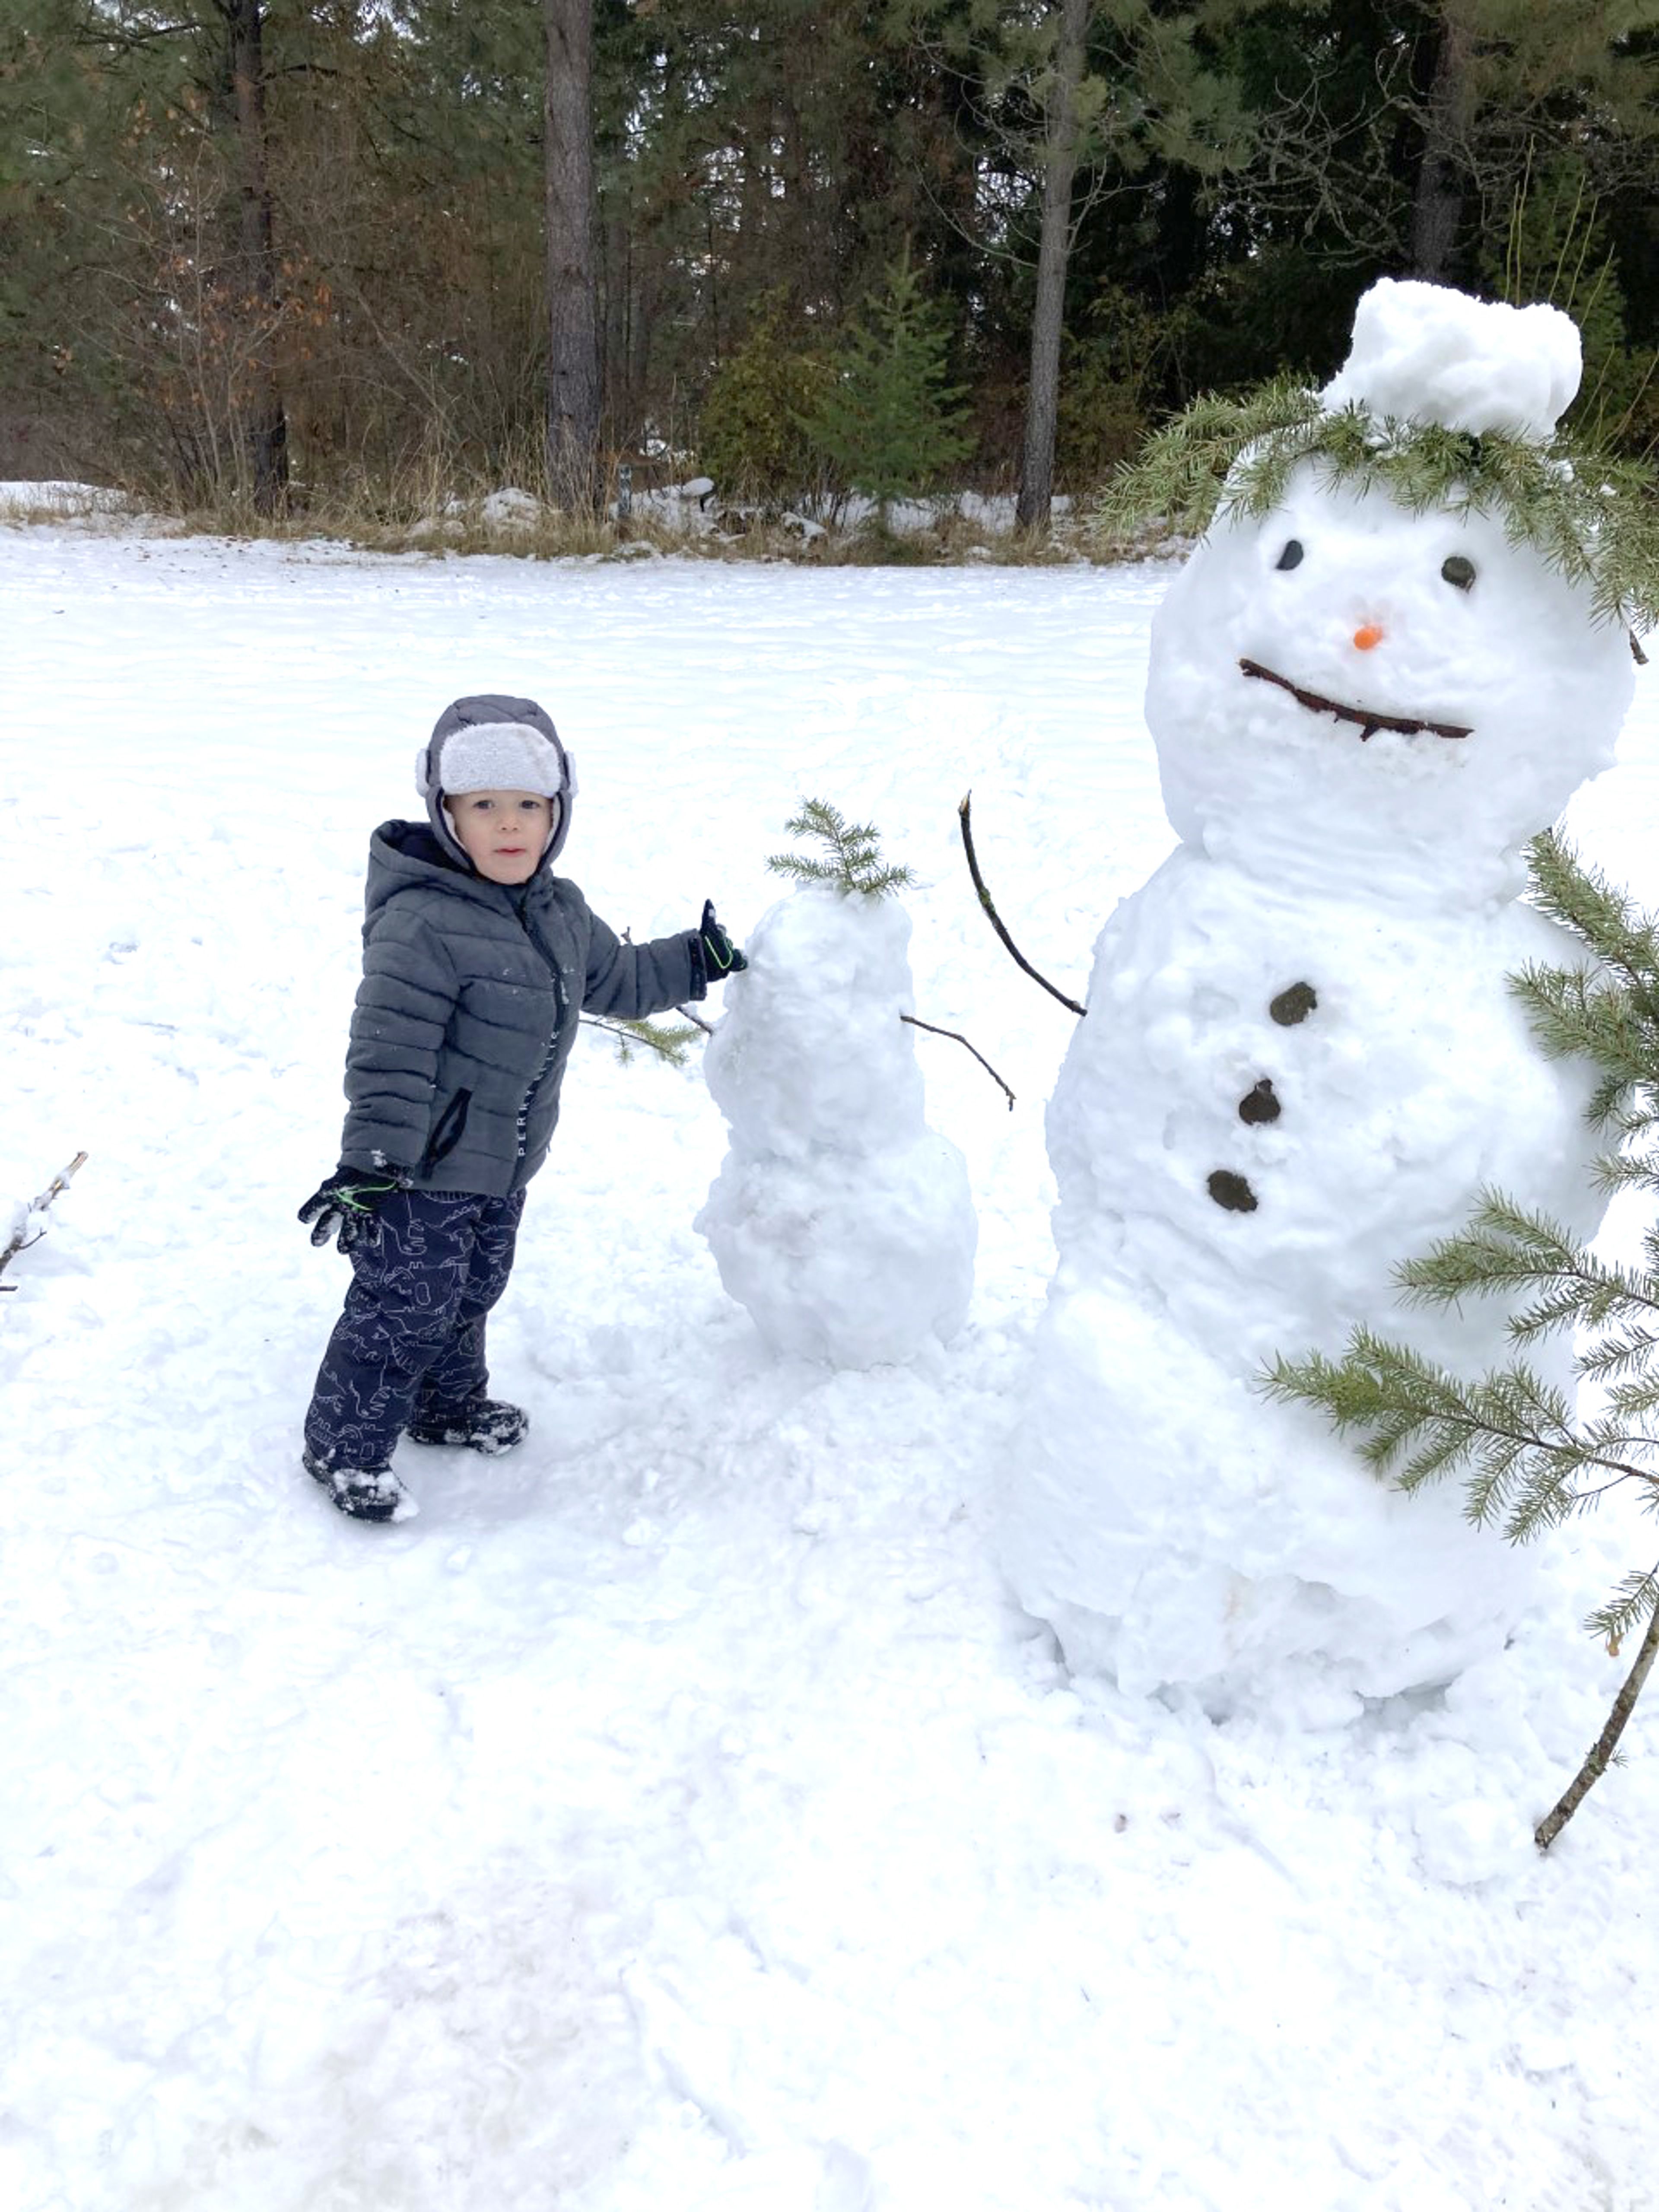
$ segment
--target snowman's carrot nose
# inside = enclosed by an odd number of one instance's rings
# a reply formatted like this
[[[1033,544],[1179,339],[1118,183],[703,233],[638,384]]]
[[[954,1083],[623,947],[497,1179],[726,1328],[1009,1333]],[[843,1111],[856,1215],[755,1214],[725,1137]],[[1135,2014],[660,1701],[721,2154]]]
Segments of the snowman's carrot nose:
[[[1375,623],[1366,623],[1354,633],[1352,641],[1356,648],[1361,651],[1370,651],[1382,641],[1385,634],[1382,627]]]

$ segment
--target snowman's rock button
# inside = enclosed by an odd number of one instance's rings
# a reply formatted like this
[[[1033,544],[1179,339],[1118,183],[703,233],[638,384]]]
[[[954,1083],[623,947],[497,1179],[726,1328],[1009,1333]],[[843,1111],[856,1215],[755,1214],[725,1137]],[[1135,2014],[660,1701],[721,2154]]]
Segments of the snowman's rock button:
[[[1305,981],[1297,981],[1270,1000],[1268,1012],[1273,1021],[1282,1026],[1294,1026],[1304,1021],[1318,1005],[1317,995],[1312,986]]]
[[[1279,1118],[1282,1109],[1271,1079],[1265,1078],[1260,1079],[1239,1103],[1237,1111],[1240,1118],[1248,1124],[1257,1125],[1270,1123]]]
[[[1259,1202],[1246,1178],[1229,1170],[1215,1170],[1207,1179],[1207,1190],[1214,1201],[1226,1210],[1247,1212],[1256,1211]]]

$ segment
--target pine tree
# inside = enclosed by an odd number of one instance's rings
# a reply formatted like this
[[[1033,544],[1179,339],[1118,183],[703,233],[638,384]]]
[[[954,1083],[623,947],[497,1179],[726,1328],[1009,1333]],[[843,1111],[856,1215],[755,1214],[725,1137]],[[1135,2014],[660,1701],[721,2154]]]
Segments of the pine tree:
[[[833,378],[827,361],[802,345],[787,320],[786,295],[779,289],[761,301],[745,339],[723,363],[712,380],[698,420],[697,458],[726,498],[816,503],[822,495],[824,458],[806,427]]]
[[[871,301],[842,343],[835,380],[818,402],[810,418],[810,434],[852,488],[875,501],[884,531],[892,501],[933,489],[945,472],[968,458],[972,441],[958,426],[963,387],[947,383],[948,336],[939,313],[925,299],[907,254],[888,270],[885,292]]]
[[[1502,1297],[1512,1304],[1508,1333],[1517,1351],[1560,1329],[1578,1331],[1577,1374],[1595,1388],[1595,1409],[1586,1417],[1521,1359],[1471,1382],[1369,1330],[1355,1330],[1341,1358],[1278,1359],[1264,1380],[1271,1397],[1315,1406],[1341,1431],[1361,1431],[1360,1458],[1407,1492],[1455,1472],[1466,1479],[1468,1517],[1521,1544],[1590,1510],[1608,1490],[1633,1483],[1648,1510],[1659,1510],[1659,1212],[1647,1230],[1638,1267],[1604,1262],[1555,1223],[1498,1192],[1486,1192],[1464,1230],[1396,1271],[1408,1302],[1445,1308],[1474,1297]],[[1602,1192],[1639,1191],[1659,1202],[1659,919],[1647,915],[1551,835],[1535,840],[1530,854],[1535,902],[1595,955],[1595,967],[1528,966],[1511,983],[1547,1055],[1586,1057],[1599,1073],[1588,1117],[1612,1141],[1594,1170]],[[1644,1630],[1637,1656],[1602,1732],[1566,1792],[1534,1832],[1546,1850],[1609,1763],[1659,1651],[1659,1564],[1631,1573],[1585,1625],[1617,1656],[1626,1638]]]

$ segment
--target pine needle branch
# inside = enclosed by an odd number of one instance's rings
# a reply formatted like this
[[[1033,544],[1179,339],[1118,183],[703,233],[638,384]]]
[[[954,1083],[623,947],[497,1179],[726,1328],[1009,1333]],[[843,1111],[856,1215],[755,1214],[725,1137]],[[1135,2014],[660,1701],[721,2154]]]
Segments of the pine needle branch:
[[[704,1025],[663,1025],[647,1020],[610,1019],[585,1014],[580,1018],[584,1024],[603,1030],[618,1039],[618,1058],[623,1065],[630,1064],[635,1047],[643,1047],[677,1068],[688,1063],[688,1048]]]
[[[1646,466],[1623,463],[1562,432],[1545,444],[1496,433],[1480,435],[1368,412],[1356,405],[1328,412],[1314,392],[1282,378],[1236,399],[1206,395],[1153,434],[1137,459],[1114,478],[1095,517],[1097,527],[1119,536],[1158,516],[1183,532],[1201,532],[1214,518],[1265,516],[1282,501],[1293,471],[1309,463],[1325,483],[1383,493],[1411,514],[1491,514],[1500,520],[1510,544],[1528,547],[1571,582],[1588,586],[1595,618],[1645,629],[1659,619],[1659,512]]]
[[[1407,1492],[1455,1471],[1468,1469],[1468,1516],[1479,1526],[1501,1520],[1510,1541],[1524,1542],[1570,1516],[1592,1493],[1578,1480],[1586,1472],[1607,1477],[1592,1494],[1626,1481],[1659,1492],[1653,1464],[1624,1457],[1613,1448],[1621,1432],[1612,1424],[1579,1430],[1562,1395],[1522,1364],[1494,1370],[1468,1382],[1410,1349],[1357,1328],[1340,1362],[1316,1354],[1297,1361],[1279,1358],[1262,1377],[1262,1389],[1273,1401],[1313,1405],[1341,1432],[1365,1431],[1357,1448],[1362,1462]]]
[[[873,824],[848,823],[836,808],[819,799],[802,798],[798,814],[785,825],[789,835],[803,841],[815,841],[826,848],[823,854],[786,852],[769,856],[767,868],[795,881],[829,884],[848,896],[882,896],[915,884],[916,878],[909,868],[882,861],[878,832]]]
[[[1528,1341],[1552,1330],[1575,1325],[1594,1328],[1659,1313],[1659,1285],[1650,1276],[1605,1262],[1576,1245],[1560,1227],[1543,1215],[1529,1213],[1498,1192],[1482,1192],[1468,1227],[1395,1271],[1406,1303],[1420,1306],[1457,1305],[1466,1297],[1532,1291],[1545,1294],[1511,1316],[1509,1332],[1516,1342]]]

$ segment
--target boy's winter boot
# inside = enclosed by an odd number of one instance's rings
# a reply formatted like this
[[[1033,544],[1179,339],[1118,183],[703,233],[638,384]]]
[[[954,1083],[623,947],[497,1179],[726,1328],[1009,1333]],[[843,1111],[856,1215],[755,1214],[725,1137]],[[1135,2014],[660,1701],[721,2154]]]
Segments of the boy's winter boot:
[[[329,1466],[307,1446],[301,1455],[306,1471],[325,1490],[333,1505],[350,1516],[375,1522],[412,1518],[418,1510],[416,1504],[389,1465],[368,1468],[345,1465]]]
[[[528,1417],[523,1409],[506,1402],[481,1399],[453,1413],[415,1417],[404,1431],[413,1442],[423,1444],[466,1447],[490,1455],[504,1453],[520,1443],[528,1429]]]

